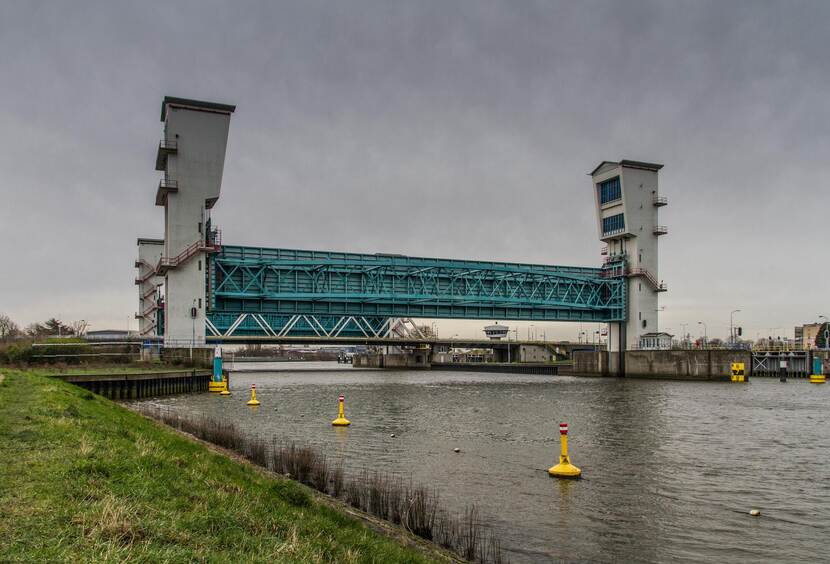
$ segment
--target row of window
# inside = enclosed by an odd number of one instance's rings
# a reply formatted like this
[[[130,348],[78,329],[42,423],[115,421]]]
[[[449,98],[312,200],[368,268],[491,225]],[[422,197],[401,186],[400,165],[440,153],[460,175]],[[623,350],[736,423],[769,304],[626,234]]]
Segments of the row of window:
[[[603,235],[619,232],[625,230],[624,215],[621,213],[613,216],[602,218],[602,229]]]
[[[598,185],[600,204],[603,204],[621,199],[621,191],[620,178],[616,177],[602,182]]]

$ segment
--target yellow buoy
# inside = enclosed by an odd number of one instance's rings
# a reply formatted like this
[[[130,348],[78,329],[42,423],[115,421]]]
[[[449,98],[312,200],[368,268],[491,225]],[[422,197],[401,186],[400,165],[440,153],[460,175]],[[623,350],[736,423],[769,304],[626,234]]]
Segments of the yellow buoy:
[[[826,376],[822,374],[814,374],[809,376],[809,382],[815,384],[821,384],[826,383]]]
[[[742,383],[746,381],[745,376],[745,363],[739,362],[732,362],[731,365],[731,381],[734,382]]]
[[[256,399],[256,391],[255,384],[251,384],[251,398],[247,403],[248,406],[259,406],[260,402]]]
[[[223,388],[219,395],[224,396],[228,396],[232,394],[229,391],[229,383],[227,373],[223,373],[223,378],[222,385],[223,383]]]
[[[341,394],[339,397],[339,413],[337,418],[331,422],[333,426],[350,426],[350,421],[345,418],[344,411],[344,395]]]
[[[581,477],[581,470],[570,463],[568,452],[567,443],[568,423],[560,423],[561,447],[561,451],[558,464],[552,467],[548,471],[549,475],[560,478],[567,478],[573,479]]]

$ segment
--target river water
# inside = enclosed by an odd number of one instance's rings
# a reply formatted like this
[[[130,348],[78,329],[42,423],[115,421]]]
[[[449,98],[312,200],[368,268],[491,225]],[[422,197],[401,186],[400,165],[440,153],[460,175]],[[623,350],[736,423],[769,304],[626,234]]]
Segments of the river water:
[[[437,487],[444,507],[455,512],[474,501],[483,519],[494,528],[512,562],[548,562],[554,560],[645,562],[691,562],[830,561],[830,429],[828,413],[830,385],[818,386],[795,380],[754,379],[748,384],[607,379],[430,371],[360,371],[332,363],[278,363],[274,372],[232,372],[230,397],[205,394],[176,396],[152,401],[181,411],[227,418],[254,435],[282,437],[313,445],[334,459],[342,458],[348,474],[369,467]],[[570,423],[569,443],[572,462],[583,470],[582,481],[562,481],[550,478],[546,471],[559,457],[558,423]],[[331,428],[340,392],[346,395],[346,414],[353,424],[347,429]],[[253,382],[262,405],[254,410],[245,406]],[[270,366],[250,363],[239,367],[263,369]],[[761,509],[761,518],[747,514],[753,508]]]

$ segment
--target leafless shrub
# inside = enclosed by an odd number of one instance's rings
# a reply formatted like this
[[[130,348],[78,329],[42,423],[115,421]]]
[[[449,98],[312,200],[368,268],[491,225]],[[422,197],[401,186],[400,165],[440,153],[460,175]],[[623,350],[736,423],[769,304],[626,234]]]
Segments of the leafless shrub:
[[[475,562],[500,564],[504,561],[499,541],[490,530],[485,534],[476,506],[468,506],[461,518],[450,516],[440,508],[439,497],[436,491],[386,474],[364,470],[355,478],[345,479],[342,463],[330,468],[327,458],[309,446],[298,446],[295,442],[287,443],[273,439],[270,444],[261,438],[245,436],[234,424],[204,416],[181,416],[167,409],[153,408],[142,408],[143,413],[175,428],[238,453],[256,464],[292,478],[319,491],[341,499],[351,506],[401,526],[416,535],[454,551],[465,559]]]

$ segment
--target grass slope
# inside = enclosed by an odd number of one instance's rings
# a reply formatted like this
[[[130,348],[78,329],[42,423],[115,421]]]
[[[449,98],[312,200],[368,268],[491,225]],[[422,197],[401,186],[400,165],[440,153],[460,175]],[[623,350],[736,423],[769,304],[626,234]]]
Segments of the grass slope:
[[[418,562],[428,561],[424,555],[371,531],[361,523],[315,500],[303,486],[258,472],[161,427],[101,397],[36,372],[0,370],[5,375],[0,388],[0,561],[141,561]]]

